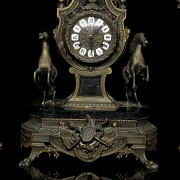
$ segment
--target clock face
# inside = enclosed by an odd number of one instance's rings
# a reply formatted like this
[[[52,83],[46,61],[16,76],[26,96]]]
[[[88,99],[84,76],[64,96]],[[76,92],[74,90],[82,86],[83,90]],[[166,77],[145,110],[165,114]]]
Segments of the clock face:
[[[111,25],[104,19],[100,17],[96,16],[84,16],[76,21],[71,27],[68,34],[68,46],[71,53],[79,60],[85,62],[92,63],[96,63],[100,61],[104,60],[111,54],[116,43],[116,40],[115,33]]]

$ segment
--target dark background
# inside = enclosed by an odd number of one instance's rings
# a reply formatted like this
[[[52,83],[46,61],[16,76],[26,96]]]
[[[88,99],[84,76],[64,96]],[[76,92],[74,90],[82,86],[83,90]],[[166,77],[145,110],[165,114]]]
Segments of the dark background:
[[[38,32],[47,31],[50,37],[50,49],[51,57],[58,70],[57,99],[65,98],[74,90],[75,84],[74,77],[68,73],[70,65],[59,55],[53,37],[52,30],[56,27],[58,20],[56,17],[56,1],[48,0],[32,0],[30,1],[9,1],[1,6],[4,11],[1,17],[1,79],[1,109],[0,140],[3,144],[1,155],[2,161],[0,160],[3,167],[7,168],[11,171],[16,170],[15,174],[11,173],[7,175],[17,176],[17,179],[23,179],[23,171],[19,170],[18,165],[19,161],[23,158],[29,156],[29,154],[20,149],[20,136],[21,124],[28,119],[29,105],[33,100],[37,100],[41,94],[36,88],[33,82],[33,73],[36,68],[41,51],[41,43],[38,38]],[[130,38],[137,32],[144,32],[149,44],[143,51],[144,56],[150,72],[150,82],[144,85],[144,88],[139,90],[139,95],[140,101],[150,106],[151,114],[150,121],[158,127],[158,138],[157,151],[148,153],[148,157],[159,164],[159,171],[155,178],[157,179],[163,175],[169,175],[169,177],[180,176],[178,170],[180,170],[179,160],[180,152],[178,152],[178,147],[180,143],[179,106],[179,86],[180,36],[180,9],[177,8],[178,2],[174,0],[170,2],[143,0],[127,0],[127,17],[125,21],[125,26],[131,29]],[[123,171],[124,174],[127,171],[133,174],[134,167],[142,168],[143,166],[133,158],[119,160],[106,158],[90,165],[82,163],[78,164],[80,169],[93,170],[94,165],[101,168],[95,168],[95,172],[100,175],[112,177],[113,172]],[[124,92],[121,74],[122,68],[128,60],[128,48],[121,58],[111,66],[112,70],[112,74],[107,76],[106,83],[107,91],[117,100],[125,100]],[[67,162],[71,162],[71,171],[65,164],[60,170],[63,175],[63,171],[67,177],[69,172],[74,173],[79,172],[76,165],[80,162],[68,157],[60,157],[58,161],[48,160],[42,155],[41,161],[45,164],[50,164],[51,167],[57,165],[59,170],[59,164]],[[36,163],[43,169],[39,159]]]

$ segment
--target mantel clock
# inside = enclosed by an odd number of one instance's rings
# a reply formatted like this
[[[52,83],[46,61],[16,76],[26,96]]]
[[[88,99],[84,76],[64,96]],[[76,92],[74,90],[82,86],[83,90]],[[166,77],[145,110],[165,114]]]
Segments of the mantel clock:
[[[158,165],[152,161],[148,160],[145,155],[146,150],[150,151],[155,149],[157,136],[157,127],[148,121],[149,117],[149,109],[147,105],[143,105],[138,101],[136,93],[137,86],[136,75],[147,81],[149,80],[149,72],[141,52],[141,46],[148,43],[143,33],[138,33],[133,37],[131,50],[133,55],[124,68],[122,74],[125,80],[125,85],[127,101],[116,101],[106,90],[105,86],[106,76],[112,73],[111,65],[121,58],[126,46],[130,31],[124,24],[127,11],[124,0],[118,1],[114,0],[59,0],[57,7],[57,15],[59,22],[57,26],[53,31],[55,41],[59,52],[61,56],[70,65],[69,72],[74,75],[76,83],[74,90],[69,96],[62,99],[56,98],[56,92],[55,79],[58,74],[58,70],[52,62],[49,50],[48,36],[47,32],[40,33],[38,38],[42,39],[42,53],[39,59],[38,67],[34,72],[34,81],[43,93],[43,100],[32,102],[31,106],[30,119],[22,124],[21,139],[21,144],[25,147],[31,147],[31,153],[29,157],[22,160],[19,165],[24,167],[28,165],[43,152],[51,153],[57,158],[60,152],[76,157],[85,162],[92,162],[101,157],[113,154],[122,159],[123,155],[134,154],[145,165],[147,169],[157,169]],[[128,94],[134,94],[136,102],[134,102]],[[129,82],[134,82],[129,90]]]

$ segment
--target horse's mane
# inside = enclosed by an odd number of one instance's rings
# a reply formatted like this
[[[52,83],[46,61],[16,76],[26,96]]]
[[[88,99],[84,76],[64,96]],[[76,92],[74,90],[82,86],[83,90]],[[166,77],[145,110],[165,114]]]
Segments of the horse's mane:
[[[139,42],[139,38],[141,33],[136,33],[133,38],[130,44],[130,46],[129,51],[131,55],[133,53],[135,48]]]

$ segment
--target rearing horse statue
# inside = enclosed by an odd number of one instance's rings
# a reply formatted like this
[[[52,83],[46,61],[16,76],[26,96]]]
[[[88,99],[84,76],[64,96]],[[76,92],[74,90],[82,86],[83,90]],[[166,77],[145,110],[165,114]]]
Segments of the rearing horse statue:
[[[43,91],[43,97],[42,104],[45,104],[46,96],[47,91],[48,93],[49,94],[47,95],[52,96],[52,101],[54,104],[55,95],[56,91],[54,83],[54,81],[57,75],[57,71],[56,67],[52,63],[49,51],[48,36],[47,32],[42,32],[44,33],[39,33],[39,39],[42,39],[42,50],[40,58],[39,57],[38,67],[34,72],[34,81],[38,86],[39,89],[40,87]]]
[[[140,106],[140,103],[137,97],[137,93],[136,95],[138,84],[143,80],[149,81],[149,69],[145,62],[141,49],[142,46],[146,47],[146,45],[148,42],[146,38],[145,37],[144,33],[136,33],[133,38],[130,44],[130,51],[131,55],[130,59],[125,67],[124,67],[122,72],[124,80],[125,80],[124,85],[125,83],[125,92],[127,100],[127,106],[129,106],[129,103],[130,97],[134,96],[136,103],[137,101],[138,106]],[[131,81],[132,83],[132,84],[130,83]]]

